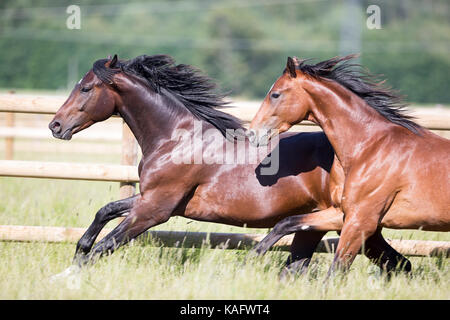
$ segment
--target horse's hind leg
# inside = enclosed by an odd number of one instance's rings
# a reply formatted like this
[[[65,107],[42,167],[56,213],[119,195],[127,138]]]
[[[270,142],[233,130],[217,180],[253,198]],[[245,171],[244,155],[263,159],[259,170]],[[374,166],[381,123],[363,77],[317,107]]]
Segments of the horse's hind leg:
[[[136,195],[131,197],[109,203],[100,209],[96,214],[93,222],[92,223],[80,239],[77,244],[76,251],[74,258],[74,263],[76,263],[79,259],[90,251],[98,235],[107,223],[113,219],[120,217],[130,211],[138,195]]]
[[[293,241],[291,245],[291,253],[286,262],[286,265],[281,272],[280,277],[283,278],[290,274],[302,274],[306,272],[316,248],[320,241],[327,232],[297,231],[294,236]]]
[[[381,230],[383,229],[379,228],[372,236],[367,239],[365,244],[366,246],[364,253],[369,259],[389,274],[391,272],[399,269],[403,271],[410,272],[412,267],[410,261],[407,259],[388,244],[382,235]]]
[[[279,240],[284,236],[299,231],[325,232],[332,231],[337,231],[341,229],[343,222],[343,215],[339,209],[332,207],[330,208],[312,213],[293,216],[288,217],[278,222],[269,234],[252,249],[252,253],[256,253],[258,255],[263,255]]]

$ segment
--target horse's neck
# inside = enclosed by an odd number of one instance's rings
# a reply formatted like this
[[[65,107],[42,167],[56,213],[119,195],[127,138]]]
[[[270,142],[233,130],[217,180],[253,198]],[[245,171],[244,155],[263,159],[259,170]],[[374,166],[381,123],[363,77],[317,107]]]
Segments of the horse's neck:
[[[350,167],[354,159],[358,159],[366,147],[367,149],[376,138],[378,133],[392,124],[371,107],[362,99],[350,91],[335,83],[323,84],[316,81],[305,89],[310,95],[313,101],[311,108],[311,114],[309,119],[320,125],[333,147],[338,158],[343,166],[345,171]]]
[[[148,155],[161,145],[170,141],[175,130],[180,129],[189,130],[190,123],[189,119],[193,117],[178,106],[169,98],[162,95],[152,94],[142,94],[144,95],[123,96],[124,105],[119,110],[121,116],[130,128],[138,142],[144,156]]]

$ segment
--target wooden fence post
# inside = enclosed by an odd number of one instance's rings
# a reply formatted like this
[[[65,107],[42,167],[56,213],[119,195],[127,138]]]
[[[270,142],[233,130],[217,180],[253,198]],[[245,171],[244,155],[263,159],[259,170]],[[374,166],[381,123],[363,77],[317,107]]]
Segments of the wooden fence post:
[[[14,137],[10,136],[12,137],[6,137],[5,140],[5,159],[8,160],[12,160],[14,157]],[[6,127],[14,127],[14,113],[7,113],[5,114],[6,118]]]
[[[121,165],[130,165],[134,166],[137,164],[138,152],[138,145],[136,140],[133,134],[127,124],[124,121],[123,124],[122,134],[123,132],[122,141],[122,152]],[[135,195],[136,184],[132,182],[121,182],[120,185],[119,197],[122,199]]]

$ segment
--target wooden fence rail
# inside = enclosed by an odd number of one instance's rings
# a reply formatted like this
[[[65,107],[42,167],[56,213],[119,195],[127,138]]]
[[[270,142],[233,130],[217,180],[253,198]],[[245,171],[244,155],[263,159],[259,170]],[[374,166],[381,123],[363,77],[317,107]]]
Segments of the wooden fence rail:
[[[44,178],[78,180],[107,181],[112,181],[124,183],[134,183],[139,181],[137,166],[78,163],[48,162],[22,161],[14,160],[0,160],[0,176],[19,177]]]
[[[173,231],[148,231],[139,237],[138,241],[149,238],[153,239],[148,243],[170,247],[200,248],[206,245],[212,248],[233,249],[247,249],[252,247],[264,238],[265,234],[227,233],[215,233],[195,232]],[[32,226],[10,226],[0,225],[0,241],[49,242],[76,242],[86,230],[82,228],[50,227]],[[412,256],[439,256],[450,257],[450,243],[442,241],[397,240],[387,239],[391,246],[403,255]],[[339,238],[324,238],[316,248],[316,252],[327,253],[331,253],[335,251]],[[273,247],[280,250],[288,251],[293,239],[292,235],[282,237]],[[98,241],[112,230],[105,229],[99,234]]]
[[[35,96],[11,94],[0,94],[0,112],[24,113],[45,114],[54,114],[65,101],[67,97],[51,96]],[[450,123],[449,119],[438,114],[432,114],[422,111],[414,111],[412,108],[411,114],[417,117],[417,122],[423,126],[428,128],[431,130],[450,130]],[[227,107],[222,109],[222,110],[238,117],[245,122],[249,122],[255,114],[260,105],[260,102],[243,102],[235,104],[240,107]],[[305,121],[302,125],[310,126],[315,124]]]
[[[17,127],[0,127],[0,138],[15,139],[13,138],[36,139],[53,139],[51,132],[48,128],[41,128]],[[115,142],[122,141],[122,134],[117,132],[101,132],[94,130],[92,131],[88,130],[86,131],[82,131],[73,136],[73,140],[98,141],[102,141]],[[7,115],[11,115],[11,113],[7,113]]]

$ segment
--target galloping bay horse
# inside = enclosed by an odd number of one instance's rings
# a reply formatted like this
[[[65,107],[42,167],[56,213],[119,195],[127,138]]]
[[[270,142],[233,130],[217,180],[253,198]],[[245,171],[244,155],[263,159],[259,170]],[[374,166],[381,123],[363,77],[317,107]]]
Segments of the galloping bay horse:
[[[256,250],[261,253],[265,251],[283,235],[298,230],[342,230],[336,253],[329,275],[337,268],[347,270],[366,239],[381,232],[382,227],[398,229],[419,229],[433,231],[450,231],[450,141],[435,134],[415,123],[404,111],[404,105],[395,93],[357,65],[349,63],[353,55],[344,57],[338,57],[315,64],[307,64],[305,60],[288,58],[286,68],[268,93],[252,122],[248,134],[253,144],[265,144],[275,133],[287,131],[291,126],[304,120],[309,120],[321,126],[335,150],[335,158],[330,174],[330,190],[333,206],[325,210],[301,216],[287,218],[279,223],[265,239],[259,243]]]
[[[120,115],[129,126],[141,147],[143,155],[138,167],[140,182],[140,193],[129,198],[109,203],[98,211],[93,222],[77,244],[73,266],[82,266],[93,261],[93,258],[112,251],[152,227],[167,221],[172,216],[181,216],[197,220],[222,223],[233,225],[265,228],[274,226],[277,222],[290,215],[322,210],[330,206],[329,175],[334,153],[324,133],[283,134],[278,145],[271,147],[271,152],[279,151],[279,170],[272,175],[262,176],[261,163],[254,163],[233,161],[229,163],[198,163],[174,161],[173,155],[194,148],[200,148],[200,152],[216,156],[223,153],[233,159],[242,154],[247,155],[256,150],[245,137],[238,141],[238,135],[228,135],[229,129],[242,129],[238,119],[216,109],[224,106],[223,96],[217,93],[213,82],[197,70],[187,65],[176,65],[171,57],[164,55],[144,56],[126,61],[116,58],[95,61],[92,69],[76,84],[68,99],[58,111],[49,125],[54,137],[68,140],[76,133],[115,114]],[[327,230],[315,232],[296,232],[291,250],[290,266],[295,268],[307,265],[316,246]],[[389,246],[382,237],[374,237],[368,247],[374,248],[368,256],[381,265],[387,260],[405,259]],[[119,225],[93,247],[96,238],[108,221],[121,216],[126,217]],[[175,134],[181,132],[192,133],[199,123],[206,136],[201,137],[199,146]],[[383,251],[387,251],[391,254],[378,260]],[[302,156],[296,155],[297,150],[303,150]],[[230,150],[226,148],[230,144],[236,148]],[[211,132],[218,134],[213,138]]]

